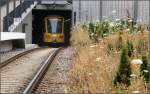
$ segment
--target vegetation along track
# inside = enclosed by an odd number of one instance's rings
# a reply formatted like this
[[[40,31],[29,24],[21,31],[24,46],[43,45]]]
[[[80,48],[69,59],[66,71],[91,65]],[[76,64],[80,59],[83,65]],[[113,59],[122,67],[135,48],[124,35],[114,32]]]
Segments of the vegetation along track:
[[[36,51],[44,48],[32,48],[34,49],[27,50],[12,57],[0,63],[0,69],[8,64],[21,57],[25,55],[34,51]]]
[[[49,54],[53,53],[53,51],[57,48],[44,48],[42,49],[33,51],[27,54],[22,56],[15,60],[11,61],[11,63],[7,64],[8,65],[2,67],[1,70],[0,91],[1,89],[0,93],[7,93],[5,94],[14,93],[19,93],[19,94],[23,92],[25,88],[29,83],[34,75],[36,74],[37,70],[39,70],[44,63],[44,62],[47,58],[49,55]]]
[[[50,65],[53,61],[55,57],[59,52],[62,48],[58,48],[56,49],[50,54],[49,55],[47,59],[45,60],[40,68],[32,79],[28,86],[27,86],[23,92],[23,94],[28,94],[32,93],[34,88],[36,88],[41,81],[44,75],[47,71],[47,69],[48,69]]]

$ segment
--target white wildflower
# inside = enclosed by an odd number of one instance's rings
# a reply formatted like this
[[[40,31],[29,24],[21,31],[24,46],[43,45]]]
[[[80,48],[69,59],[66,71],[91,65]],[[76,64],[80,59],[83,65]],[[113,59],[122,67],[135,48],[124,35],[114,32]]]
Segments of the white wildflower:
[[[115,23],[111,22],[109,24],[110,28],[111,27],[115,26]]]
[[[116,23],[116,26],[120,26],[122,24],[120,23]]]
[[[120,19],[115,19],[116,21],[120,21]]]
[[[136,52],[138,50],[134,49],[133,52]]]
[[[107,36],[107,34],[102,34],[105,36]]]
[[[94,33],[91,33],[91,36],[94,36]]]
[[[116,12],[116,10],[113,10],[112,13],[115,14]]]
[[[98,59],[97,57],[95,61],[98,62],[102,59],[98,57]]]
[[[89,73],[89,76],[93,75],[91,74],[93,73]]]
[[[90,48],[98,47],[97,46],[97,45],[91,45]]]
[[[126,28],[126,31],[130,31],[129,27],[127,30]]]
[[[97,40],[102,41],[102,39],[100,38]]]
[[[138,25],[134,25],[135,28],[138,28]]]
[[[102,45],[100,48],[104,48]]]
[[[131,19],[127,22],[132,22],[134,20]]]
[[[139,91],[132,91],[132,94],[139,94],[141,92]]]
[[[130,62],[133,64],[142,64],[143,63],[142,60],[138,59],[135,59]]]
[[[148,73],[150,71],[146,70],[143,70],[143,72]]]
[[[136,77],[136,75],[134,74],[129,75],[132,77]]]

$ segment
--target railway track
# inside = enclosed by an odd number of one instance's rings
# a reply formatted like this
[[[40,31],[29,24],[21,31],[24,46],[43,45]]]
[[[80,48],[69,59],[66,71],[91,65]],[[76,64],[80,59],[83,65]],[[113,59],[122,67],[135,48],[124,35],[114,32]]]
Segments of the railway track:
[[[25,88],[29,83],[34,75],[39,72],[36,71],[40,69],[41,71],[41,66],[45,65],[45,60],[49,60],[46,58],[54,57],[53,55],[54,53],[56,54],[55,50],[58,50],[55,48],[45,48],[43,49],[39,48],[31,51],[31,50],[24,53],[20,55],[15,57],[7,62],[6,64],[2,65],[1,66],[1,72],[0,89],[1,89],[0,93],[7,93],[5,94],[12,93],[22,93],[25,89]]]
[[[62,48],[58,48],[56,49],[51,53],[49,55],[47,59],[45,60],[40,68],[32,79],[30,83],[28,85],[23,92],[23,94],[30,94],[34,92],[34,90],[38,85],[41,81],[44,75],[47,71],[50,65],[53,61],[55,57],[59,52]]]
[[[44,49],[42,48],[32,48],[34,49],[27,50],[12,57],[0,63],[0,69],[8,64],[21,57],[27,54],[37,50]]]

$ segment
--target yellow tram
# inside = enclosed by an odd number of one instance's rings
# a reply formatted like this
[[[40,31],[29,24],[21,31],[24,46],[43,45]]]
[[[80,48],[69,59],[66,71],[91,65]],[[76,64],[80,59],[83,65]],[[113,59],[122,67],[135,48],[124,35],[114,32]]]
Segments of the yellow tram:
[[[45,31],[43,37],[43,41],[47,43],[64,43],[64,39],[65,41],[64,36],[65,38],[64,33],[64,18],[60,16],[49,16],[44,18],[45,26]]]

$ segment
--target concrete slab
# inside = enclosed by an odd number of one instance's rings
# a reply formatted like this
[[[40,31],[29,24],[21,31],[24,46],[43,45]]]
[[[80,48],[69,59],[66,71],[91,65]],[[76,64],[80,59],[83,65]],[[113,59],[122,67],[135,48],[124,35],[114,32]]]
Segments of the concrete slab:
[[[11,32],[0,32],[0,52],[6,52],[12,50],[14,48],[25,48],[25,33]]]
[[[0,32],[0,41],[12,40],[19,39],[24,39],[25,41],[25,33],[11,32]]]

